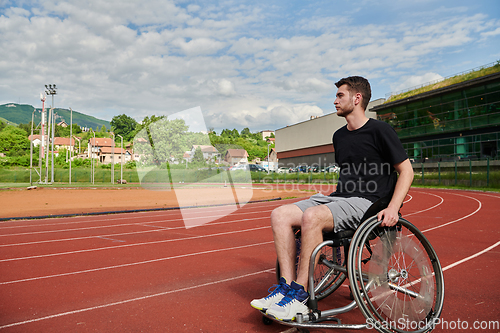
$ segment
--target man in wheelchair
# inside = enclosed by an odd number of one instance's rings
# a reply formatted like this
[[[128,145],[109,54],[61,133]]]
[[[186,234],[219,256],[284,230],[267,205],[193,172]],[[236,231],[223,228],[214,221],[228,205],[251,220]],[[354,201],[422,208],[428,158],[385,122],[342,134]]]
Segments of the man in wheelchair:
[[[377,213],[382,226],[392,226],[397,223],[399,210],[413,180],[413,170],[406,153],[394,129],[387,123],[366,117],[365,111],[371,96],[371,89],[368,81],[358,75],[341,79],[336,84],[338,89],[334,103],[338,115],[346,119],[347,125],[336,131],[333,136],[335,158],[341,169],[336,190],[328,196],[318,193],[306,200],[276,208],[271,215],[271,223],[276,251],[281,271],[281,276],[278,286],[266,297],[252,300],[251,306],[277,319],[287,321],[294,320],[297,313],[307,314],[308,288],[309,261],[314,248],[323,241],[323,232],[356,229],[361,222],[361,218],[372,203],[394,191],[388,207]],[[296,270],[296,246],[294,229],[301,229],[301,245],[299,265]],[[390,181],[394,169],[399,175],[395,187]]]

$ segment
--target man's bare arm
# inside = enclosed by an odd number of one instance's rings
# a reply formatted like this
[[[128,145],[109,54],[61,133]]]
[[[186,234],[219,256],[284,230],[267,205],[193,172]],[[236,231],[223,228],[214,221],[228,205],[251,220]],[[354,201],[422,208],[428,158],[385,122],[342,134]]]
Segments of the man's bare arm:
[[[393,196],[387,208],[378,213],[378,219],[379,221],[383,219],[381,226],[392,226],[396,224],[399,218],[398,213],[401,206],[410,188],[413,181],[414,175],[412,166],[408,158],[406,160],[394,166],[399,175]]]

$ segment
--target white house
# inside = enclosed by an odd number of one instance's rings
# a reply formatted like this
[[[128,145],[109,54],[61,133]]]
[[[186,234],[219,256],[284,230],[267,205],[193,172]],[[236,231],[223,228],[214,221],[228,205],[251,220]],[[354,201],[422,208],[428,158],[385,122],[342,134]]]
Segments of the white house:
[[[188,152],[189,156],[188,161],[191,162],[196,150],[197,150],[199,146],[203,154],[204,159],[206,160],[215,159],[219,154],[218,150],[214,147],[209,145],[193,145],[191,151]],[[186,154],[185,153],[184,158],[186,158]]]
[[[229,163],[230,167],[231,166],[238,164],[248,164],[248,156],[249,156],[246,150],[244,149],[228,149],[225,155],[224,160]]]

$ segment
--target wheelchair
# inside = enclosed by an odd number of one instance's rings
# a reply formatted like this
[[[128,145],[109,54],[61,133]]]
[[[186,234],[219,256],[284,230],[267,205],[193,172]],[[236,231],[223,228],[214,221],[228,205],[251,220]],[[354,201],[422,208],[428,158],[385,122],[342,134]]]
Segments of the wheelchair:
[[[266,325],[276,321],[282,324],[296,327],[299,332],[308,332],[309,328],[326,329],[324,328],[359,329],[373,328],[382,333],[397,332],[430,332],[435,326],[442,311],[444,298],[444,281],[442,269],[436,253],[426,237],[412,224],[400,215],[396,225],[392,227],[380,227],[381,222],[377,220],[377,213],[387,207],[392,197],[392,193],[373,203],[362,217],[362,222],[356,230],[347,230],[336,233],[330,232],[323,235],[324,241],[317,246],[311,254],[308,292],[310,296],[308,303],[310,311],[307,315],[297,314],[294,321],[286,322],[277,320],[264,314],[263,320]],[[347,277],[353,301],[348,305],[334,309],[319,311],[318,301],[328,296],[341,286]],[[364,324],[344,324],[334,316],[354,310],[357,306],[367,320]],[[300,252],[300,230],[296,230],[297,258]],[[277,262],[276,273],[279,280],[280,274],[279,262]]]

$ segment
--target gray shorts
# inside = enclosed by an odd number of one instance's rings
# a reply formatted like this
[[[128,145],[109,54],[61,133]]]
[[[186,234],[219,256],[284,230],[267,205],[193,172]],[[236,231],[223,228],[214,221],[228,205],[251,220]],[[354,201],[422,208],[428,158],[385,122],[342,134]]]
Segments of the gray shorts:
[[[320,205],[326,205],[330,210],[332,214],[334,223],[334,232],[351,229],[356,229],[362,221],[360,221],[364,214],[372,203],[370,200],[359,197],[351,197],[347,198],[334,196],[326,196],[320,193],[317,193],[309,198],[295,203],[303,212],[308,208]]]

